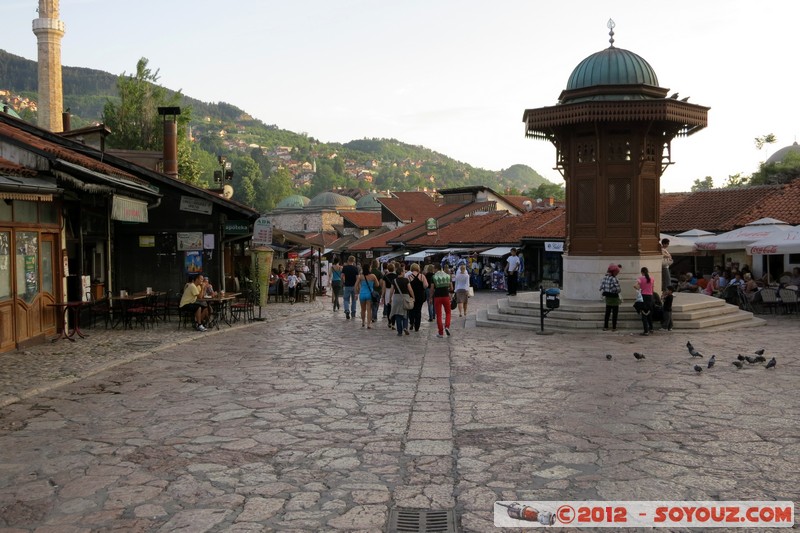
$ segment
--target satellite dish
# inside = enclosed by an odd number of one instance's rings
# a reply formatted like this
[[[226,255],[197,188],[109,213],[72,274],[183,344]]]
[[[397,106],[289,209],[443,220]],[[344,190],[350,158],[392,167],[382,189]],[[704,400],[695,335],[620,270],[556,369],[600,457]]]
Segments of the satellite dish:
[[[223,189],[222,196],[227,199],[231,199],[234,193],[234,190],[232,186],[228,184],[224,184]]]
[[[529,200],[525,200],[524,202],[523,200],[523,205],[526,211],[530,212],[532,210],[533,206],[531,201]]]

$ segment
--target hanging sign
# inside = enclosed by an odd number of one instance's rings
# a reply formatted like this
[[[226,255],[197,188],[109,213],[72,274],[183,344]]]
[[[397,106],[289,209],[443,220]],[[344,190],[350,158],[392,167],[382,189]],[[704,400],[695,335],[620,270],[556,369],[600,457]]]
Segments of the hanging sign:
[[[438,234],[438,221],[434,218],[428,218],[426,221],[426,230],[428,236],[433,236]]]
[[[189,196],[181,196],[180,210],[184,211],[211,215],[213,207],[211,202],[203,199]]]
[[[272,225],[270,220],[265,217],[259,217],[253,225],[253,233],[252,242],[253,246],[267,246],[271,244],[273,236],[272,233]]]
[[[550,252],[563,252],[563,247],[564,243],[562,242],[545,242],[545,251]]]

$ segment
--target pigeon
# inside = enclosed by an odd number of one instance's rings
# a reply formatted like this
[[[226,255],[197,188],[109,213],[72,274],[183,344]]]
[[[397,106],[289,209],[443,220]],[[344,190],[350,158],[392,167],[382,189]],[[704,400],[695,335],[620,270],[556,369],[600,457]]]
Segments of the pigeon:
[[[678,99],[679,94],[677,91],[670,96],[671,99]]]
[[[712,355],[707,364],[707,368],[712,368],[715,364],[715,355]]]
[[[741,361],[734,361],[732,364],[737,367],[737,369],[741,370],[743,367],[743,362]]]
[[[766,366],[766,369],[768,369],[776,367],[777,362],[775,357],[774,357],[770,359]]]
[[[695,365],[694,368],[695,371],[699,373],[700,372],[702,372],[703,368],[699,365]]]
[[[754,364],[758,362],[756,358],[749,356],[745,356],[745,360],[750,364]]]
[[[637,360],[641,360],[645,359],[645,355],[641,353],[637,352],[634,352],[634,356]]]
[[[765,351],[764,349],[759,349],[754,352],[754,354],[761,356],[762,355],[766,352]]]
[[[686,346],[690,353],[695,350],[694,349],[694,348],[690,341],[687,341]]]
[[[691,350],[690,353],[692,357],[698,357],[702,358],[703,356],[703,355],[695,350]]]
[[[767,360],[763,355],[759,355],[754,358],[756,362],[761,363],[767,362]]]
[[[606,354],[606,359],[608,360],[612,360],[612,354]]]
[[[738,360],[741,361],[745,361],[745,356],[744,356],[740,354],[737,357]]]
[[[686,97],[680,100],[682,102],[688,102],[688,101],[690,97]]]

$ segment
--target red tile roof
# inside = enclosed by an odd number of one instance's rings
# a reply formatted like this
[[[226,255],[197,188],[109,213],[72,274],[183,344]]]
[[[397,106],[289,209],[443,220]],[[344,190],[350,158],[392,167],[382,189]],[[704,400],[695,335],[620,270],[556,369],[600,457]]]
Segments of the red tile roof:
[[[436,204],[430,196],[424,192],[395,192],[391,198],[376,198],[397,220],[407,223],[413,220],[423,220],[432,216],[436,209]]]
[[[0,173],[8,176],[27,177],[35,177],[38,173],[35,169],[31,169],[7,160],[3,158],[0,158]]]
[[[371,229],[381,227],[381,213],[377,211],[341,211],[339,213],[346,222],[358,228],[362,228]]]
[[[780,185],[714,189],[689,193],[666,193],[661,195],[660,231],[664,233],[678,233],[696,228],[717,233],[731,230],[763,217],[770,217],[792,223],[788,218],[798,219],[797,204],[793,215],[783,201],[779,199],[785,186]],[[792,194],[788,191],[785,198],[791,198]]]

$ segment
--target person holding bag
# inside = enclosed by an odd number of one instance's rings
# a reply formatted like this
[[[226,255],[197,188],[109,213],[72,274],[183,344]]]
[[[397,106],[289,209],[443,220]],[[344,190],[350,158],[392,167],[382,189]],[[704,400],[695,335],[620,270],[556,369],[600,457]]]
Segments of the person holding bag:
[[[466,316],[467,314],[468,303],[470,283],[470,277],[465,264],[460,264],[454,278],[454,286],[457,305],[459,312],[459,317]]]
[[[395,326],[397,330],[397,335],[402,336],[404,332],[406,336],[410,334],[407,328],[407,309],[406,307],[409,297],[413,303],[413,298],[410,293],[410,285],[409,280],[402,275],[402,268],[400,274],[393,280],[391,292],[391,311]]]
[[[621,289],[617,276],[621,270],[618,264],[610,264],[604,277],[601,283],[600,289],[606,304],[603,331],[608,331],[609,327],[609,318],[611,318],[612,326],[612,331],[616,331],[619,308],[621,301],[620,295]]]
[[[368,262],[362,266],[362,272],[358,277],[353,291],[358,295],[360,306],[362,323],[362,327],[366,327],[371,330],[372,318],[373,293],[379,283],[375,275],[370,272]]]
[[[422,306],[426,304],[426,294],[428,287],[428,282],[425,276],[421,274],[419,264],[413,263],[410,268],[412,274],[408,277],[414,297],[414,305],[412,309],[408,311],[409,325],[409,330],[413,329],[416,332],[420,330],[421,320]]]

